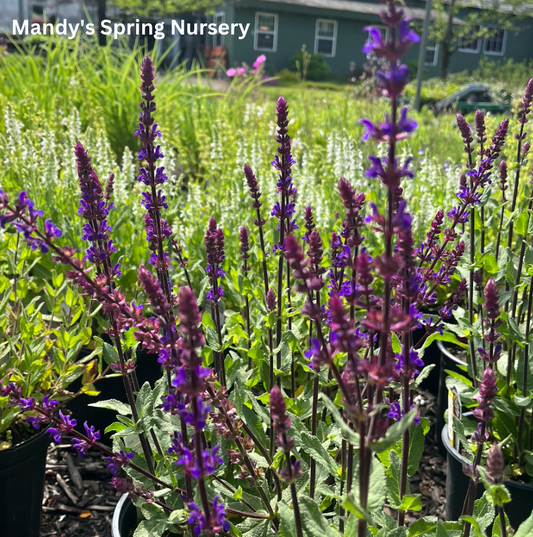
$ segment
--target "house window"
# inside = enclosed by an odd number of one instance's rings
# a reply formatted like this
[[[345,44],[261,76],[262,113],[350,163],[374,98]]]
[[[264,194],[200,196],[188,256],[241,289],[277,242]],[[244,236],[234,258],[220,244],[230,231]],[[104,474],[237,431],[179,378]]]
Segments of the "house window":
[[[484,39],[484,47],[483,52],[487,55],[503,55],[505,51],[506,39],[507,34],[506,30],[493,28],[490,28],[492,32],[490,37]]]
[[[459,37],[458,48],[459,52],[474,53],[479,53],[480,48],[480,44],[481,38],[477,37],[480,31],[480,26],[476,25],[467,33],[460,38]]]
[[[436,66],[438,61],[438,55],[439,47],[438,43],[433,41],[429,41],[426,46],[424,65],[427,66]]]
[[[334,57],[335,55],[337,34],[337,21],[320,19],[317,19],[316,23],[315,40],[315,46],[314,48],[315,54],[322,54],[327,57]]]
[[[218,33],[217,34],[213,36],[213,47],[224,46],[224,37],[222,34]],[[219,25],[225,22],[225,15],[224,11],[219,13],[214,14],[214,22],[217,26],[219,29]]]
[[[263,13],[257,12],[255,19],[255,36],[254,49],[258,51],[268,51],[275,52],[277,47],[278,19],[278,14]]]

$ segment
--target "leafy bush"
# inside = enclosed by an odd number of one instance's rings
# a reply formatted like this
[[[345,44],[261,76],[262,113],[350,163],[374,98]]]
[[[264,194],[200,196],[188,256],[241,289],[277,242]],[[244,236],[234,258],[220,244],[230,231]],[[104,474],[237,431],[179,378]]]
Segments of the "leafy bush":
[[[306,79],[313,81],[326,81],[331,74],[331,71],[323,55],[321,54],[311,54],[307,53],[309,56],[309,63],[307,68]],[[303,55],[301,50],[290,57],[289,61],[291,70],[295,72],[297,71],[296,64],[297,60],[301,66]]]

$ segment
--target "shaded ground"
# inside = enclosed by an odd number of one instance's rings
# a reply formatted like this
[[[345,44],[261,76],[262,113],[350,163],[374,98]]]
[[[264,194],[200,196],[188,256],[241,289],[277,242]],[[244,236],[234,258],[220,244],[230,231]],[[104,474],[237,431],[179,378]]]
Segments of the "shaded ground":
[[[120,497],[109,484],[110,477],[104,460],[99,452],[89,452],[87,457],[80,458],[72,454],[70,444],[53,445],[49,448],[46,473],[46,482],[43,503],[43,517],[41,537],[55,536],[62,537],[111,537],[111,522],[113,510]],[[425,449],[418,472],[411,478],[411,493],[421,493],[423,509],[416,517],[431,515],[444,519],[445,501],[446,460],[439,452],[435,440],[435,396],[426,391],[419,391],[416,400],[420,407],[421,416],[430,418],[431,429],[426,438]],[[416,518],[407,517],[408,522]]]
[[[105,462],[99,452],[89,453],[87,457],[81,458],[71,454],[71,444],[51,445],[48,452],[45,488],[43,502],[43,516],[41,530],[41,537],[53,536],[64,537],[111,537],[111,519],[119,496],[109,484],[109,473]]]

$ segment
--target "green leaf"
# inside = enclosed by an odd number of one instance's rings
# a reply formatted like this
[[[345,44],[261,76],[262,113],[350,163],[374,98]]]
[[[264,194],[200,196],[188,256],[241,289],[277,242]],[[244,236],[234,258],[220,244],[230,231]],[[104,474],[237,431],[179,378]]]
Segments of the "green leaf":
[[[422,507],[421,499],[419,494],[414,495],[404,495],[400,504],[398,510],[403,511],[408,511],[406,510],[415,511],[420,511]]]
[[[372,456],[371,465],[371,472],[369,481],[368,500],[368,511],[371,512],[382,509],[386,496],[386,480],[385,473],[382,466],[376,458]]]
[[[209,312],[204,312],[202,316],[202,325],[205,327],[209,326],[210,327],[214,330],[216,330],[216,328],[211,316]]]
[[[310,434],[297,417],[292,414],[291,413],[292,435],[296,445],[301,448],[313,458],[319,464],[325,467],[333,477],[337,477],[338,473],[339,467],[332,456],[327,451],[317,437]]]
[[[208,325],[204,328],[206,328],[206,338],[208,346],[214,351],[217,352],[221,352],[221,347],[219,343],[218,336],[217,332],[210,326]]]
[[[465,515],[466,516],[461,516],[460,519],[461,520],[465,522],[469,522],[477,537],[486,537],[485,532],[481,530],[477,521],[473,516]]]
[[[486,490],[481,499],[475,501],[473,515],[477,521],[479,525],[480,531],[486,531],[493,521],[495,514],[495,510],[487,498],[487,493]]]
[[[523,211],[515,222],[515,229],[517,234],[522,235],[522,236],[526,234],[529,220],[529,212],[527,211]]]
[[[413,425],[410,432],[409,439],[408,475],[410,478],[414,475],[418,469],[424,448],[425,441],[425,437],[422,425],[422,423],[418,425]]]
[[[281,537],[297,537],[296,530],[295,526],[294,513],[286,504],[280,502],[279,507],[280,520],[279,535]]]
[[[518,363],[515,375],[516,375],[516,385],[522,389],[523,383],[523,376],[525,353],[520,351],[518,354]],[[529,358],[528,360],[527,383],[527,392],[533,392],[533,359]],[[521,395],[526,395],[525,393]]]
[[[403,434],[411,425],[416,417],[417,413],[416,409],[413,409],[406,414],[400,421],[395,423],[390,427],[388,429],[384,437],[370,445],[371,449],[377,453],[384,451],[388,448],[393,445],[401,438]]]
[[[386,537],[405,537],[407,534],[407,529],[404,527],[399,527],[387,533],[386,532]]]
[[[401,502],[400,501],[400,485],[401,463],[399,455],[395,450],[391,450],[389,454],[389,461],[390,465],[387,474],[387,478],[386,480],[387,484],[386,491],[389,502],[393,508],[397,508]],[[408,487],[406,493],[410,492]]]
[[[457,335],[455,333],[446,331],[442,335],[438,332],[430,335],[424,343],[423,347],[424,349],[428,347],[435,341],[441,341],[453,343],[453,344],[465,349],[468,349],[468,345],[465,344],[457,339]]]
[[[150,519],[141,521],[135,530],[133,537],[161,537],[167,528],[167,519],[155,518]]]
[[[356,517],[361,520],[365,520],[366,519],[369,523],[370,519],[368,514],[362,507],[356,497],[353,491],[350,491],[346,497],[343,501],[342,506],[345,510],[351,513]]]
[[[119,361],[119,357],[117,352],[115,348],[107,343],[103,341],[102,354],[102,355],[105,361],[108,365],[110,365]]]
[[[502,506],[506,503],[509,503],[511,500],[510,494],[505,486],[501,484],[492,485],[488,491],[489,495],[488,498],[490,502],[494,505],[498,506]]]
[[[233,496],[236,501],[237,499],[237,501],[241,499],[243,494],[243,491],[241,486],[239,486],[239,487],[235,492]]]
[[[407,537],[416,537],[430,533],[434,531],[436,527],[437,518],[432,516],[428,517],[425,517],[421,519],[417,520],[411,524],[408,529]]]
[[[428,377],[430,373],[436,366],[436,364],[431,364],[429,365],[424,367],[420,373],[416,378],[414,382],[410,385],[410,389],[413,390],[419,387],[423,380],[424,380]]]
[[[359,443],[359,435],[354,432],[348,425],[342,417],[338,409],[330,398],[323,393],[321,393],[320,398],[331,413],[333,418],[336,423],[341,429],[347,441],[353,445],[357,446]]]
[[[533,513],[521,524],[516,532],[514,537],[530,537],[533,533]]]
[[[100,401],[93,403],[91,403],[87,406],[98,408],[104,408],[112,410],[122,415],[127,416],[131,415],[132,413],[130,406],[124,403],[114,399]]]
[[[329,524],[320,510],[318,504],[313,500],[305,496],[301,496],[299,500],[301,513],[303,534],[307,537],[339,537],[339,533],[331,528]]]
[[[515,394],[513,400],[513,401],[517,406],[524,407],[528,407],[531,402],[531,398],[529,395],[525,396]]]
[[[392,332],[391,333],[391,340],[393,351],[398,354],[402,352],[402,346],[400,341],[396,333]]]

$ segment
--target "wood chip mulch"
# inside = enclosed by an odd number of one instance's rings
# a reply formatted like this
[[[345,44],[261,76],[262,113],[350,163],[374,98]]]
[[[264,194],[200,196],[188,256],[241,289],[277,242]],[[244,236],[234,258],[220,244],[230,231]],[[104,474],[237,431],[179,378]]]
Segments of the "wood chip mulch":
[[[50,445],[48,452],[46,468],[46,477],[43,501],[43,512],[41,528],[41,537],[55,536],[60,537],[111,537],[111,522],[115,506],[120,497],[109,483],[110,477],[107,466],[100,453],[90,453],[85,457],[79,457],[72,453],[71,444]]]
[[[424,516],[437,516],[440,520],[445,520],[446,484],[446,457],[440,453],[436,440],[436,396],[430,392],[419,390],[414,400],[419,406],[421,416],[429,418],[431,426],[430,430],[426,436],[424,450],[418,471],[411,479],[411,492],[421,494],[422,506],[422,511],[416,515],[418,519]]]

